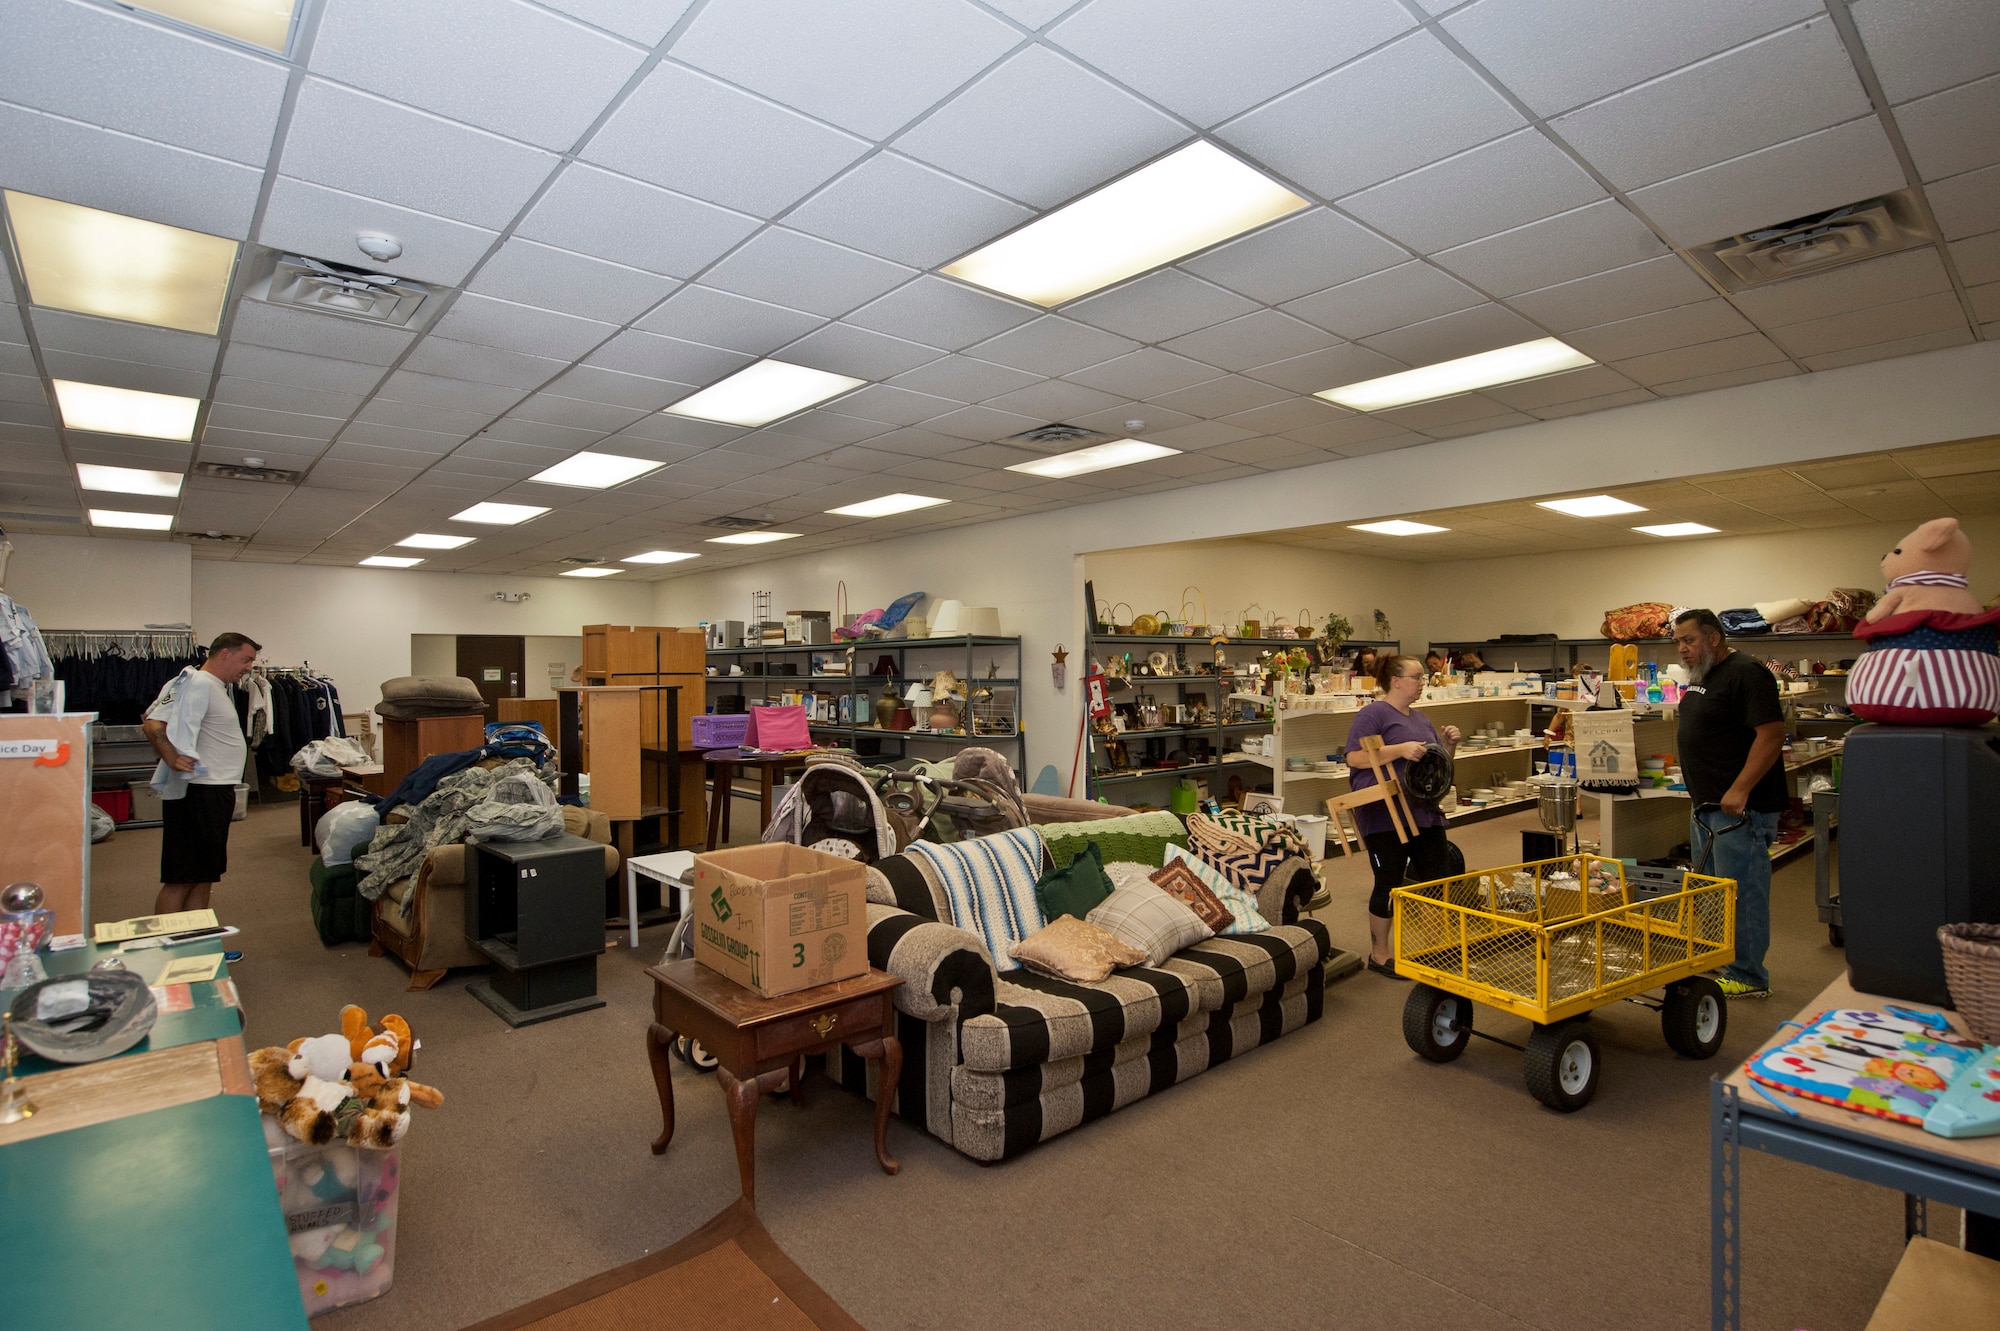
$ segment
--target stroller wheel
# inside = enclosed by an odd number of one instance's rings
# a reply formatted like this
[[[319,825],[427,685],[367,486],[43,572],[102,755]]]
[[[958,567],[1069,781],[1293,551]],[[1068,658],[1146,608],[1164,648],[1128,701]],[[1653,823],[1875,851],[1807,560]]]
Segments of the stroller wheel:
[[[677,1037],[674,1048],[676,1055],[698,1072],[713,1072],[720,1063],[700,1042],[689,1037]]]

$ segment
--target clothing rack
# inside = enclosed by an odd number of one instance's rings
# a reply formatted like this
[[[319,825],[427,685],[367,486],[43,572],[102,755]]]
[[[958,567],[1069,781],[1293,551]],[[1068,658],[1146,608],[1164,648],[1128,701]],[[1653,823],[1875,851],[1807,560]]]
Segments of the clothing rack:
[[[135,660],[191,661],[198,656],[191,631],[43,629],[42,638],[52,658],[68,657],[89,660],[111,654]]]

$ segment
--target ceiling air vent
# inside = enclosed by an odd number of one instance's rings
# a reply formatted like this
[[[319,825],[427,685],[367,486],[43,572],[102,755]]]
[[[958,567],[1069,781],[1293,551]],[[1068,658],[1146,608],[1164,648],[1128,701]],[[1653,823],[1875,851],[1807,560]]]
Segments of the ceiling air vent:
[[[409,324],[432,291],[429,285],[409,279],[374,273],[352,267],[292,254],[276,254],[269,276],[248,288],[251,295],[272,304],[291,305],[362,320],[399,326]]]
[[[1045,453],[1061,452],[1085,445],[1108,441],[1114,437],[1103,432],[1065,424],[1053,424],[1024,431],[998,442],[1030,448]]]
[[[770,525],[771,519],[742,516],[722,516],[706,520],[699,525],[706,527],[719,528],[736,531],[744,531],[761,529]]]
[[[243,464],[230,464],[206,462],[194,464],[192,473],[216,479],[296,485],[303,479],[303,472]]]
[[[248,536],[211,531],[176,531],[172,533],[172,540],[193,544],[243,544],[249,540]]]
[[[0,510],[0,523],[25,523],[68,525],[81,525],[82,519],[78,515],[50,512],[11,511]],[[0,531],[0,538],[4,538],[4,531]]]
[[[1907,190],[1739,235],[1690,250],[1695,259],[1728,290],[1736,291],[1810,274],[1929,243]]]
[[[606,562],[601,558],[573,557],[562,557],[559,562],[567,565],[586,566],[593,566]]]

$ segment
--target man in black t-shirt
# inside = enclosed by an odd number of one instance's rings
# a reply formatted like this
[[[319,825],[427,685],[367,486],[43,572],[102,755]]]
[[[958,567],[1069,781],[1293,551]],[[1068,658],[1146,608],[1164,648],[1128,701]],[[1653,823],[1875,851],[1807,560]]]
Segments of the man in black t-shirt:
[[[1776,681],[1766,667],[1727,646],[1724,630],[1712,611],[1701,609],[1682,612],[1674,622],[1675,643],[1691,679],[1679,707],[1678,748],[1681,769],[1694,807],[1690,838],[1694,863],[1701,871],[1737,880],[1736,959],[1716,976],[1730,998],[1768,998],[1770,981],[1763,961],[1769,946],[1770,848],[1789,800],[1781,762],[1784,726]]]

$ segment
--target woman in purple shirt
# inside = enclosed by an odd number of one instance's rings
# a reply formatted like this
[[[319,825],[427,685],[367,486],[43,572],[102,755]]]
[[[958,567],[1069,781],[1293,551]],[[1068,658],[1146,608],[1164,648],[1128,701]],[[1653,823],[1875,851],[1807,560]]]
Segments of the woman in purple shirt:
[[[1391,949],[1391,891],[1403,885],[1406,869],[1413,869],[1417,882],[1441,878],[1448,872],[1444,814],[1435,805],[1410,801],[1417,829],[1409,843],[1399,839],[1383,802],[1364,804],[1353,810],[1373,868],[1374,885],[1368,907],[1371,942],[1368,969],[1396,979]],[[1358,790],[1377,784],[1360,742],[1367,736],[1380,736],[1396,777],[1400,780],[1433,743],[1455,751],[1461,732],[1448,724],[1441,735],[1428,719],[1412,710],[1422,693],[1427,673],[1423,662],[1412,656],[1396,655],[1383,659],[1376,679],[1385,696],[1364,706],[1351,723],[1345,760],[1350,770],[1350,788]]]

